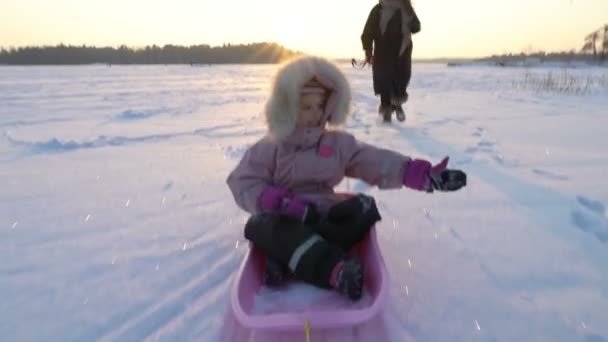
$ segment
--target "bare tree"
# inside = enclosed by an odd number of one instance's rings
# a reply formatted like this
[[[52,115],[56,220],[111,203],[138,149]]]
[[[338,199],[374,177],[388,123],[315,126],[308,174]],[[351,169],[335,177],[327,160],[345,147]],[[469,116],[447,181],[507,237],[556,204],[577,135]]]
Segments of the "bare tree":
[[[594,57],[603,62],[608,55],[608,24],[607,24],[588,34],[585,38],[584,44],[582,48],[582,52],[592,52]]]
[[[592,51],[594,57],[597,56],[597,48],[596,44],[599,37],[599,31],[594,31],[586,36],[584,45],[582,49],[585,52]]]
[[[603,62],[608,54],[608,24],[606,24],[603,28],[603,33],[602,52],[602,56],[601,58]]]

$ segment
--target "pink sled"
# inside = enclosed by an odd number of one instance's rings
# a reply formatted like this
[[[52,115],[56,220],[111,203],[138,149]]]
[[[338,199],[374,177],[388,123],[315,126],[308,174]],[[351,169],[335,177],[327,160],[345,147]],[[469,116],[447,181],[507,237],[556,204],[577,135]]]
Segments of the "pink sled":
[[[264,261],[262,254],[254,248],[250,248],[241,265],[230,293],[230,306],[229,310],[237,325],[253,332],[302,332],[306,324],[314,331],[320,331],[353,327],[366,323],[380,314],[388,297],[389,287],[388,273],[379,248],[375,227],[371,228],[367,237],[350,251],[359,257],[364,264],[365,272],[364,291],[371,297],[362,307],[350,308],[337,308],[329,301],[320,308],[305,312],[290,312],[287,308],[285,311],[262,314],[255,312],[254,307],[256,294],[260,291],[263,285],[262,280]]]

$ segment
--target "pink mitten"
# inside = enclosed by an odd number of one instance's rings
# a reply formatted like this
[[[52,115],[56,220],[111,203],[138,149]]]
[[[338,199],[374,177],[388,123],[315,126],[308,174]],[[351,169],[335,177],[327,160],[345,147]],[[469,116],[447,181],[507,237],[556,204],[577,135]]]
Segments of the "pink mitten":
[[[310,203],[295,197],[289,190],[280,187],[272,186],[267,186],[262,193],[260,197],[260,207],[262,211],[266,212],[283,214],[300,220],[305,222],[310,207]]]
[[[289,190],[279,187],[270,185],[265,188],[260,196],[259,203],[260,209],[264,212],[268,212],[272,213],[280,211],[283,205],[283,200],[286,198],[293,197]]]

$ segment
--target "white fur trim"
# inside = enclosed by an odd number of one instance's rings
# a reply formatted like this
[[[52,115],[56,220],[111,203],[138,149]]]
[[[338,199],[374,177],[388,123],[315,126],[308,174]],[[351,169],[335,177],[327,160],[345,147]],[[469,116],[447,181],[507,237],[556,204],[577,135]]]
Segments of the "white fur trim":
[[[300,92],[305,84],[318,75],[330,81],[335,88],[331,91],[336,95],[333,111],[329,113],[327,123],[333,126],[341,125],[345,122],[350,110],[351,92],[350,86],[346,78],[338,66],[324,58],[309,56],[304,56],[289,61],[280,67],[274,79],[270,96],[265,107],[265,113],[266,121],[270,135],[279,140],[289,136],[296,127]]]

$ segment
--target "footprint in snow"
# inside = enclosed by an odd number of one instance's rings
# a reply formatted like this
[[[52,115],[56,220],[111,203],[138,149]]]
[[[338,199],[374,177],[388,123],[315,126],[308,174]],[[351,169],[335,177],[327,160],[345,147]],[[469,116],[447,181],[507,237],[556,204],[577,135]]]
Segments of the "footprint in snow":
[[[602,243],[608,243],[608,222],[606,208],[604,204],[598,201],[587,198],[583,196],[578,196],[577,201],[583,208],[585,210],[573,210],[571,216],[572,222],[576,228],[584,232],[593,236]]]
[[[577,200],[582,206],[591,211],[594,212],[599,215],[606,216],[607,212],[606,211],[606,206],[602,203],[599,201],[594,200],[587,198],[583,196],[577,196]]]
[[[472,153],[483,152],[490,153],[494,152],[494,148],[496,144],[496,142],[485,140],[481,140],[475,145],[477,146],[472,146],[466,149],[464,153]]]
[[[167,191],[171,189],[173,186],[173,181],[168,181],[162,188],[163,191]]]
[[[235,146],[237,147],[232,146],[222,147],[222,149],[226,158],[230,159],[237,160],[243,157],[249,147],[249,145],[245,145],[241,146]]]
[[[485,129],[481,127],[476,127],[475,131],[472,134],[472,136],[477,137],[482,137],[485,133]]]
[[[532,171],[536,174],[543,177],[554,180],[560,180],[562,181],[569,180],[569,177],[544,170],[540,169],[533,169]]]

